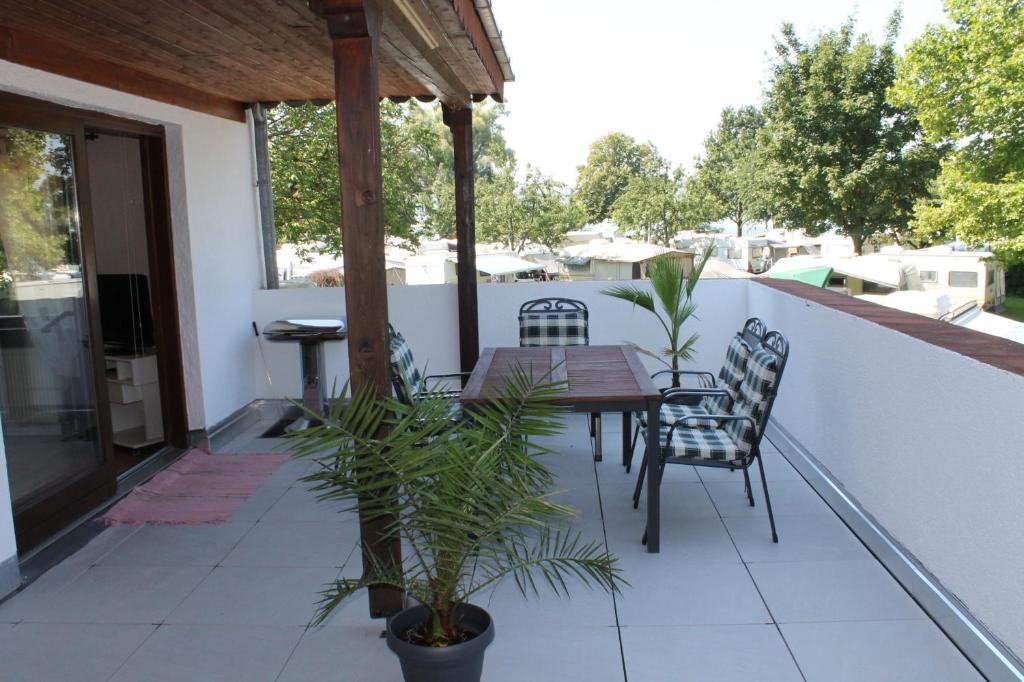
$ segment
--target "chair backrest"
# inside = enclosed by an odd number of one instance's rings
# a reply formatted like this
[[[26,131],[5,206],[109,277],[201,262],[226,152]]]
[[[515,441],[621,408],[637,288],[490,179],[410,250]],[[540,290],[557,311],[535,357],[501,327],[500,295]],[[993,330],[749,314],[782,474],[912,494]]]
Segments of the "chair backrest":
[[[422,377],[415,365],[411,349],[403,336],[389,324],[389,344],[391,379],[396,397],[404,403],[411,404],[414,395],[418,392],[423,381]]]
[[[751,351],[741,385],[730,414],[752,417],[753,424],[743,421],[728,421],[725,427],[743,457],[750,457],[756,452],[771,412],[785,366],[788,360],[789,348],[788,340],[779,332],[773,331],[767,333],[761,343]]]
[[[701,405],[711,414],[724,414],[728,412],[736,398],[745,373],[747,361],[752,350],[760,345],[767,331],[765,323],[757,317],[747,319],[741,330],[734,335],[727,349],[725,360],[718,374],[718,387],[727,391],[730,395],[705,397]]]
[[[589,345],[589,313],[585,304],[579,300],[560,298],[545,298],[528,301],[522,305],[519,312],[520,340],[520,347],[543,346],[566,346]]]

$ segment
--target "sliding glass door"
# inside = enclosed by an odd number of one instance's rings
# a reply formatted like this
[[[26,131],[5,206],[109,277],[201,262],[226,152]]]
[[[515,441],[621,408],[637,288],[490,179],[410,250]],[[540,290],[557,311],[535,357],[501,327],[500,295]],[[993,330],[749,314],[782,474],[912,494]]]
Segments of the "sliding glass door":
[[[34,525],[45,524],[64,504],[113,484],[97,401],[97,379],[89,299],[88,269],[84,261],[80,181],[76,156],[76,131],[58,132],[6,125],[0,119],[0,413],[7,464],[19,538]]]

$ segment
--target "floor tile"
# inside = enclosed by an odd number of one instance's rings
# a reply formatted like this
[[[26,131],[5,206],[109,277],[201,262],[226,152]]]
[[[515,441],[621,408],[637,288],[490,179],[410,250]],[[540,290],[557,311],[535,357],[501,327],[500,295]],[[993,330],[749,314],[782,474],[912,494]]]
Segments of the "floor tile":
[[[351,512],[341,512],[345,507],[339,503],[323,501],[319,501],[314,493],[309,491],[305,486],[289,488],[259,520],[264,521],[290,522],[309,521],[320,521],[329,522],[350,519],[355,515]]]
[[[703,519],[711,519],[718,520],[719,515],[703,484],[698,482],[675,482],[663,484],[660,489],[661,495],[661,516],[663,527],[690,520]],[[637,518],[645,514],[646,496],[642,495],[637,509],[633,508],[632,494],[634,489],[630,486],[617,489],[602,488],[601,500],[605,518],[611,520],[617,517]]]
[[[631,555],[621,560],[625,578],[632,584],[622,589],[622,593],[616,597],[619,623],[625,626],[645,626],[755,624],[771,623],[771,617],[745,567],[740,563],[690,564],[682,567],[665,557],[658,555]]]
[[[188,596],[210,572],[209,568],[195,567],[105,566],[97,564],[69,585],[50,596],[24,620],[31,622],[89,623],[131,623],[154,624],[162,622],[166,616]]]
[[[496,639],[486,652],[483,678],[489,682],[506,682],[580,680],[592,682],[610,682],[624,680],[617,632],[615,627],[594,627],[590,624],[578,623],[567,626],[553,626],[545,622],[531,627],[501,625],[495,619]]]
[[[337,576],[337,569],[321,568],[233,567],[222,566],[213,570],[209,576],[167,619],[168,623],[280,625],[304,626],[310,621],[321,591]]]
[[[704,518],[667,523],[662,518],[660,545],[660,553],[652,556],[662,557],[677,564],[720,562],[741,562],[740,556],[721,520],[717,518]],[[641,542],[645,526],[646,516],[643,504],[633,517],[606,517],[606,532],[610,552],[620,556],[647,553],[647,549]]]
[[[384,627],[383,621],[371,621],[361,625],[347,625],[339,627],[311,629],[305,633],[279,678],[277,682],[302,682],[336,680],[348,682],[403,682],[399,659],[387,648],[385,639],[381,637]]]
[[[599,588],[589,589],[575,579],[568,579],[569,597],[554,594],[547,585],[539,581],[537,594],[530,592],[525,598],[512,579],[502,581],[496,590],[481,595],[473,600],[492,614],[496,627],[519,629],[530,629],[540,624],[562,627],[568,629],[584,624],[591,626],[615,626],[615,616],[613,600],[611,594]]]
[[[931,621],[878,621],[833,623],[785,624],[780,627],[808,682],[860,682],[898,680],[902,682],[964,682],[983,679]]]
[[[290,489],[282,486],[273,486],[265,484],[252,493],[229,518],[229,522],[242,521],[254,522],[261,519]]]
[[[111,682],[178,682],[185,681],[222,682],[274,682],[303,634],[303,628],[296,626],[258,626],[237,624],[229,626],[203,625],[163,625],[124,663]]]
[[[724,521],[744,560],[748,562],[781,561],[819,561],[867,559],[871,556],[859,541],[837,517],[825,515],[780,516],[776,521],[779,543],[772,543],[769,523],[767,517],[726,517]]]
[[[795,515],[809,515],[818,514],[835,515],[831,508],[803,481],[779,480],[769,482],[769,494],[771,499],[773,514],[777,517]],[[767,516],[767,508],[764,502],[763,490],[759,476],[751,478],[756,506],[751,507],[744,492],[742,476],[734,481],[712,481],[704,484],[718,511],[723,516]]]
[[[106,566],[214,566],[222,560],[252,527],[252,522],[237,521],[219,524],[177,525],[146,525],[103,558],[99,563]]]
[[[155,625],[76,624],[25,623],[8,630],[0,631],[0,678],[7,682],[105,682],[118,668],[155,630]]]
[[[669,679],[690,682],[702,682],[706,680],[717,682],[798,682],[802,677],[775,626],[771,625],[729,625],[723,626],[628,627],[621,629],[625,663],[630,682],[651,682]]]
[[[769,482],[785,480],[804,481],[800,475],[781,454],[774,451],[767,451],[762,453],[766,477]],[[739,484],[742,488],[742,472],[720,468],[706,467],[696,467],[701,479],[706,482],[717,481],[729,481],[739,479]],[[750,479],[760,481],[760,475],[756,462],[749,469]]]
[[[359,541],[359,528],[356,523],[332,522],[283,522],[261,521],[255,525],[223,560],[223,566],[331,567],[340,568]]]
[[[749,564],[750,571],[776,621],[781,623],[862,620],[920,619],[927,618],[920,608],[878,562],[873,559],[852,561],[769,562]]]

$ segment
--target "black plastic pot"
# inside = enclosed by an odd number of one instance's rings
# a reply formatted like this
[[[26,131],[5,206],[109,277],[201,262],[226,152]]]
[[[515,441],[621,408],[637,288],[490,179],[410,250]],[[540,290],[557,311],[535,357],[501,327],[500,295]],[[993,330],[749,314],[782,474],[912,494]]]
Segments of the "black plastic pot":
[[[386,633],[388,646],[400,659],[405,682],[481,682],[485,648],[493,641],[495,632],[491,617],[484,609],[471,604],[463,604],[458,607],[457,614],[463,628],[476,635],[465,642],[446,647],[431,647],[409,643],[399,635],[426,621],[430,614],[426,606],[419,605],[402,610],[389,620]]]

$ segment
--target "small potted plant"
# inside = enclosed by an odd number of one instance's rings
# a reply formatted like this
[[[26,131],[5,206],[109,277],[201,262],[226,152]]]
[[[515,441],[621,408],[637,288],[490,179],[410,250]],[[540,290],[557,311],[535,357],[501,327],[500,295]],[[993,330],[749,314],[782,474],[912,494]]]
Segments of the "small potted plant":
[[[387,644],[399,657],[406,682],[476,682],[481,679],[484,651],[495,636],[491,615],[469,600],[510,577],[525,597],[544,583],[558,594],[567,594],[570,579],[615,592],[624,583],[614,558],[597,542],[588,542],[562,523],[574,510],[551,499],[553,478],[541,458],[554,454],[534,441],[538,437],[556,434],[561,428],[560,410],[550,401],[562,387],[534,380],[519,368],[492,403],[457,417],[458,400],[442,390],[426,391],[411,405],[357,391],[349,401],[335,400],[321,424],[289,436],[297,454],[316,456],[320,468],[306,477],[322,500],[342,501],[348,510],[360,509],[364,518],[383,520],[386,538],[403,542],[402,562],[373,559],[361,578],[341,578],[325,589],[313,624],[320,624],[352,593],[371,586],[391,587],[407,594],[408,606],[387,621]]]
[[[629,302],[654,314],[666,332],[668,345],[659,353],[635,346],[637,350],[666,364],[672,371],[672,387],[679,387],[679,375],[680,361],[691,359],[698,334],[694,333],[684,338],[682,328],[689,319],[695,316],[697,306],[692,297],[704,267],[713,253],[715,247],[712,242],[699,254],[690,273],[686,272],[682,261],[664,256],[653,261],[648,267],[647,274],[650,281],[650,288],[633,285],[618,285],[602,290],[603,294]]]

